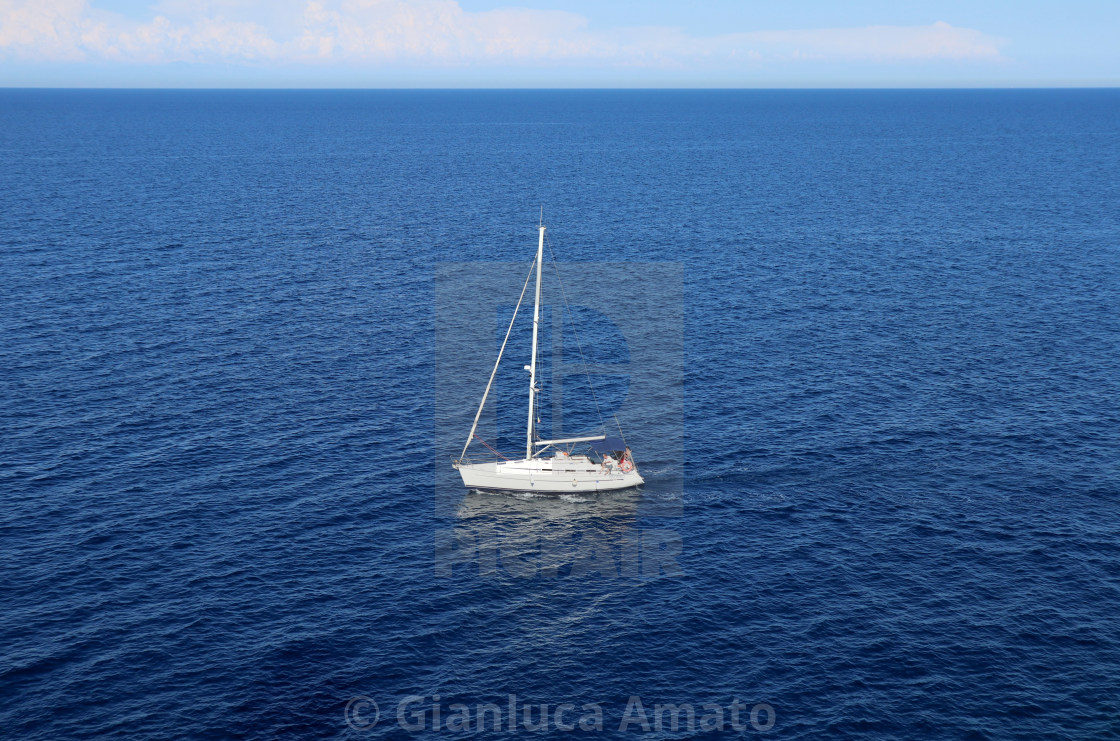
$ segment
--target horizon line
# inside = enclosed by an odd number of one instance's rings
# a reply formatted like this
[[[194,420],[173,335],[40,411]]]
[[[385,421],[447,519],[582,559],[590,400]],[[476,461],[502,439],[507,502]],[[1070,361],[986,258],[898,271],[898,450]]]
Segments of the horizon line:
[[[1120,82],[1099,84],[1039,85],[1032,84],[1014,85],[833,85],[747,86],[541,86],[413,86],[234,86],[181,85],[167,86],[145,85],[114,86],[48,85],[0,85],[0,91],[28,90],[89,91],[242,91],[335,91],[379,91],[383,92],[398,91],[589,91],[803,91],[867,91],[970,90],[979,91],[1014,90],[1120,90]]]

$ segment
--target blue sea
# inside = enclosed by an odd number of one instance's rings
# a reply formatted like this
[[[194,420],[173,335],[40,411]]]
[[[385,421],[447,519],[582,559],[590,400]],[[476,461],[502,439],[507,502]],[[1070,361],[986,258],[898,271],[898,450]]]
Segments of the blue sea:
[[[0,735],[14,739],[392,739],[405,738],[1120,739],[1120,90],[727,91],[0,91],[0,99]],[[541,207],[558,264],[588,264],[666,323],[654,386],[623,379],[603,395],[617,408],[646,483],[639,491],[554,498],[462,491],[449,467],[468,431],[439,417],[449,407],[469,422],[534,251]],[[452,393],[440,379],[458,362],[436,332],[475,304],[454,282],[464,263],[517,264],[476,349],[456,357],[473,370]],[[495,441],[515,445],[525,389],[518,355],[513,380],[496,385],[513,420]],[[588,349],[600,323],[584,310]]]

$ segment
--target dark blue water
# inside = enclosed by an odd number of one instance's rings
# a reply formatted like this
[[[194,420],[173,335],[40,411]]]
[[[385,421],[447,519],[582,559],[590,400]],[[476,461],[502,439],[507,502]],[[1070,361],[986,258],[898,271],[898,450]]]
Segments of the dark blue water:
[[[548,703],[551,737],[596,703],[604,718],[588,738],[1120,738],[1120,92],[1102,91],[665,92],[0,92],[0,564],[0,728],[8,738],[493,738],[477,728],[478,707],[494,702],[505,728]],[[660,427],[626,432],[648,482],[643,492],[557,500],[441,492],[452,450],[436,449],[438,264],[489,260],[528,263],[542,202],[561,262],[675,262],[684,285],[638,285],[650,306],[678,303],[683,356],[664,386],[683,398],[677,459],[656,452]],[[643,731],[637,721],[618,730],[633,695],[652,721],[654,704],[694,704],[697,727]],[[401,729],[396,708],[410,694],[426,712],[421,733]],[[480,546],[459,564],[437,559],[447,536]],[[705,703],[726,712],[723,733],[699,729]],[[466,704],[472,731],[446,730],[453,703]],[[345,707],[358,695],[378,702],[381,722],[368,731],[369,706]],[[659,404],[629,397],[637,418],[652,418]],[[729,705],[746,707],[731,729]]]

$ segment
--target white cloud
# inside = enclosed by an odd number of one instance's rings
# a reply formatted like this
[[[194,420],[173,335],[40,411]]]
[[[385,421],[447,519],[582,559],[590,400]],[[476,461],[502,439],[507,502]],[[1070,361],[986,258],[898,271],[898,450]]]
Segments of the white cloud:
[[[81,48],[86,3],[82,0],[49,0],[45,2],[19,2],[15,0],[0,0],[0,50],[16,55],[54,61],[66,61],[83,58]]]
[[[759,32],[743,34],[744,41],[767,46],[773,50],[784,50],[788,53],[824,58],[901,60],[910,59],[944,59],[999,58],[999,47],[1003,41],[971,29],[955,27],[940,21],[928,26],[904,27],[895,26]]]
[[[998,60],[1001,41],[978,31],[938,22],[924,27],[873,26],[857,28],[747,32],[700,37],[663,27],[592,29],[585,17],[566,12],[512,8],[468,13],[454,0],[276,0],[161,0],[151,21],[139,22],[97,10],[85,0],[0,0],[0,57],[25,61],[107,60],[136,63],[189,62],[239,62],[338,63],[374,65],[401,63],[452,67],[489,64],[637,66],[686,68],[698,62],[725,67],[779,60],[820,59],[890,61],[928,59],[965,59]]]

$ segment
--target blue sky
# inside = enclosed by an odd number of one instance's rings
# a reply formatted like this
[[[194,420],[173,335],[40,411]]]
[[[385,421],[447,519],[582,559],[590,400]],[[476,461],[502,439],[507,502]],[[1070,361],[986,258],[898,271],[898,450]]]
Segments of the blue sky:
[[[625,0],[232,0],[0,0],[0,86],[153,87],[737,87],[1114,86],[1120,83],[1120,0],[921,2],[792,0],[788,2]]]

